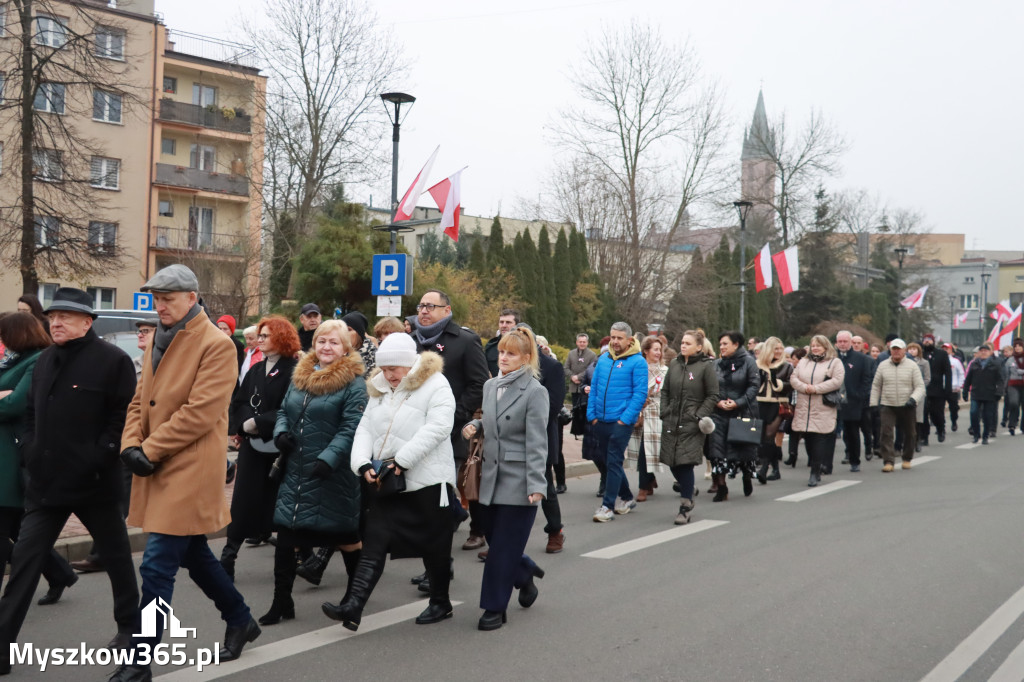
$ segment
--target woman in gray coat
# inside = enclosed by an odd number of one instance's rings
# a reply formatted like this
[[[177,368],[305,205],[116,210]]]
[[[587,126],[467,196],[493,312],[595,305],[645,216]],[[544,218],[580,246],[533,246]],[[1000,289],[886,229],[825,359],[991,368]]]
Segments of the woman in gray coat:
[[[479,433],[485,437],[480,486],[481,523],[489,548],[483,574],[480,606],[485,610],[478,624],[479,630],[496,630],[507,620],[506,611],[513,588],[519,588],[519,605],[528,609],[535,601],[539,593],[533,578],[543,578],[544,572],[524,552],[537,512],[537,503],[544,499],[547,488],[545,473],[547,457],[547,426],[549,406],[547,391],[536,379],[538,372],[537,343],[529,329],[517,328],[506,334],[498,344],[499,375],[483,384],[482,419],[472,420],[463,429],[463,436],[468,439]]]
[[[694,466],[699,464],[704,456],[706,433],[713,422],[709,419],[718,400],[719,386],[714,360],[703,353],[704,337],[702,330],[687,330],[682,337],[679,355],[671,361],[661,394],[662,435],[661,440],[660,461],[668,466],[679,485],[681,500],[679,511],[674,521],[675,525],[684,525],[689,522],[694,503]]]

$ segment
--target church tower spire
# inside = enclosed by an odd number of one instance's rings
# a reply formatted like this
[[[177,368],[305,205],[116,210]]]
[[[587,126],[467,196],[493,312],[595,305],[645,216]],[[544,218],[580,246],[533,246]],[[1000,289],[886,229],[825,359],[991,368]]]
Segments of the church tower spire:
[[[755,226],[754,230],[761,229],[767,237],[773,233],[776,174],[776,165],[774,159],[775,140],[766,115],[763,93],[760,89],[750,127],[745,130],[741,158],[741,198],[754,203],[749,222]]]
[[[774,143],[768,122],[764,103],[763,92],[759,90],[757,101],[750,127],[745,132],[741,160],[745,161],[753,159],[770,159],[772,155],[770,151]]]

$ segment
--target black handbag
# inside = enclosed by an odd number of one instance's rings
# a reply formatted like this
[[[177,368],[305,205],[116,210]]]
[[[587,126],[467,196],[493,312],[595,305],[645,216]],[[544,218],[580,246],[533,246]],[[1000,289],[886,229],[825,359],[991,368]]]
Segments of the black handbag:
[[[376,475],[376,493],[378,497],[386,497],[406,491],[406,477],[396,472],[398,468],[394,458],[383,460],[374,460],[371,462],[374,468]]]
[[[844,406],[847,401],[847,395],[845,387],[845,381],[836,390],[823,394],[822,395],[822,401],[826,406],[838,409]],[[832,377],[826,376],[827,379]],[[831,368],[831,362],[829,366]]]
[[[756,446],[760,444],[763,427],[763,420],[752,417],[737,417],[729,421],[726,440],[729,445]]]

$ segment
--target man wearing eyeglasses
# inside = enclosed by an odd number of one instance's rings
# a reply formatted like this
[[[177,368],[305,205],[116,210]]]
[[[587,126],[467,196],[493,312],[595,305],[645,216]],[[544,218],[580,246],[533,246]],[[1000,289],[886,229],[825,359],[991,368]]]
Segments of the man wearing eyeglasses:
[[[457,403],[454,423],[451,436],[457,468],[467,458],[467,442],[460,435],[463,427],[481,406],[483,385],[490,377],[480,338],[474,333],[461,327],[453,321],[450,300],[444,292],[437,290],[429,290],[423,294],[417,308],[417,328],[413,334],[420,352],[430,350],[442,356],[444,363],[443,374],[449,383]],[[481,549],[485,544],[483,533],[471,519],[469,540],[462,546],[464,550]],[[470,503],[470,514],[477,503]]]
[[[152,339],[157,326],[156,320],[147,319],[136,321],[137,333],[137,347],[144,352],[133,359],[136,372],[136,382],[141,381],[142,365],[145,350]]]

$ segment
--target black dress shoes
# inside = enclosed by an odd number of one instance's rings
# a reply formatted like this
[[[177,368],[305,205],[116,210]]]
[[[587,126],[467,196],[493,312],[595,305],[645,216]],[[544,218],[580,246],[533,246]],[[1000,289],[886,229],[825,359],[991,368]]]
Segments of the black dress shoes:
[[[74,585],[79,579],[77,574],[72,574],[69,580],[66,584],[57,586],[51,586],[42,598],[40,598],[37,603],[39,605],[51,605],[57,603],[66,589]]]
[[[124,632],[118,631],[107,645],[107,649],[112,650],[124,650],[130,648],[132,635],[130,632]]]
[[[220,659],[226,661],[234,660],[239,657],[246,643],[252,642],[261,634],[261,630],[255,619],[250,618],[249,622],[240,626],[228,626],[225,632],[223,645],[220,650]]]
[[[85,559],[70,562],[70,566],[76,571],[80,573],[88,573],[106,571],[105,566],[100,562],[87,558]]]
[[[479,620],[478,625],[478,629],[484,631],[490,631],[500,629],[503,624],[507,622],[507,615],[505,611],[499,612],[486,610]]]
[[[519,603],[523,608],[527,608],[531,607],[539,595],[539,591],[532,577],[520,590],[518,598]]]
[[[446,602],[437,604],[432,602],[415,620],[415,624],[432,624],[453,617],[453,608],[450,602]]]
[[[150,667],[138,667],[126,665],[121,665],[110,678],[108,682],[150,682],[153,678]]]

